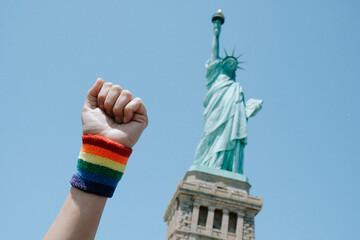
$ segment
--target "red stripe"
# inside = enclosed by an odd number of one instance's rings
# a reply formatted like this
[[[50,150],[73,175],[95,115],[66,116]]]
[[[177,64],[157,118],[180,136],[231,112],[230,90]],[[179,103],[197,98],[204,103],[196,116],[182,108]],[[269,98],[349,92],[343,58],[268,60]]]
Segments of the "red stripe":
[[[81,148],[81,151],[84,152],[101,157],[106,158],[113,161],[126,165],[128,160],[128,157],[124,156],[121,154],[114,153],[113,151],[108,150],[101,147],[96,146],[87,144],[83,144]]]
[[[82,138],[83,144],[88,144],[100,147],[111,151],[115,153],[119,154],[123,156],[128,157],[131,155],[132,151],[132,149],[125,146],[109,139],[101,136],[96,135],[92,135],[88,134],[90,135],[83,135]]]

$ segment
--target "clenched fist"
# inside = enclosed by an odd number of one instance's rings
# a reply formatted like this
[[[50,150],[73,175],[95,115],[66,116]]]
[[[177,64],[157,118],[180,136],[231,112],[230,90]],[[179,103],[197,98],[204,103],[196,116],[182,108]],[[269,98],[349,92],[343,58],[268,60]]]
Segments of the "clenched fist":
[[[106,83],[101,79],[97,79],[96,83],[93,86],[88,92],[86,98],[81,117],[82,116],[83,134],[92,134],[102,136],[131,148],[135,145],[148,123],[148,119],[145,106],[140,98],[134,98],[128,90],[124,90],[118,85],[114,85],[108,82]]]

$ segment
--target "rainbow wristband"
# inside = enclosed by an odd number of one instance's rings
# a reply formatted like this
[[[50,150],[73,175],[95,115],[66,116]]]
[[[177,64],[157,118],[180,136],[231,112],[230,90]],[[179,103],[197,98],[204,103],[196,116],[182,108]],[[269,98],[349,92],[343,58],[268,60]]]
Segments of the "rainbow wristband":
[[[116,187],[123,174],[129,157],[132,151],[132,149],[104,137],[93,135],[83,135],[82,140],[83,144],[78,158],[77,171],[72,177],[70,182],[72,186],[84,191],[107,197],[112,197]]]

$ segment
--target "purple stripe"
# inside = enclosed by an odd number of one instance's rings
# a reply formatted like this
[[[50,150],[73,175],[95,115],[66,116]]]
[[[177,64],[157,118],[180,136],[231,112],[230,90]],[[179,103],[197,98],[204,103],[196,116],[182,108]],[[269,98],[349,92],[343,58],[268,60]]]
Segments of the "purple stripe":
[[[84,191],[98,195],[107,197],[111,198],[112,197],[115,190],[115,188],[111,186],[107,186],[103,184],[90,181],[86,180],[84,180],[80,178],[74,174],[72,177],[70,182],[72,186]]]

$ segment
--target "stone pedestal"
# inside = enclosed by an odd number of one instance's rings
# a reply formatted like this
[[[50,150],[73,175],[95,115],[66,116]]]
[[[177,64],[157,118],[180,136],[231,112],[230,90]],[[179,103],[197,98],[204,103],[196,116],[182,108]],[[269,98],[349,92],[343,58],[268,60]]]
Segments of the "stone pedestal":
[[[164,215],[164,220],[168,225],[165,240],[181,240],[185,239],[194,240],[254,240],[254,217],[262,209],[263,199],[249,195],[250,184],[246,181],[241,181],[237,179],[225,177],[204,172],[189,170],[182,181],[181,179]]]

